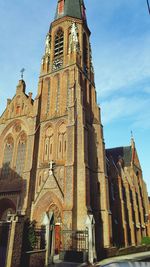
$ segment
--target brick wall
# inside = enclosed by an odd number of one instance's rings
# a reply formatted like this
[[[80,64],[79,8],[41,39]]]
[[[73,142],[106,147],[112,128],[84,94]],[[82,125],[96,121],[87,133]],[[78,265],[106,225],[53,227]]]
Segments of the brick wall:
[[[27,252],[23,255],[22,260],[21,267],[44,267],[45,265],[45,255],[46,251],[44,250],[38,250],[40,251],[35,251]]]

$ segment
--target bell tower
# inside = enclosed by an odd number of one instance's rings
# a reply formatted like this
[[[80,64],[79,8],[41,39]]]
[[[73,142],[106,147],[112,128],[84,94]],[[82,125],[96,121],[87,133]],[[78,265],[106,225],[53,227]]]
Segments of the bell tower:
[[[105,162],[105,149],[103,137],[103,129],[101,124],[100,109],[97,104],[94,77],[94,71],[92,61],[92,55],[90,41],[90,31],[88,27],[86,16],[86,9],[83,0],[58,0],[55,18],[51,25],[45,41],[45,50],[43,58],[42,58],[38,92],[39,104],[41,108],[39,121],[40,127],[39,152],[38,154],[37,183],[34,206],[35,210],[38,203],[42,203],[44,196],[44,192],[49,195],[53,202],[57,202],[60,213],[63,229],[86,230],[86,220],[89,215],[93,217],[95,221],[96,235],[98,239],[98,247],[101,239],[104,246],[109,246],[110,242],[109,224],[110,226],[109,214],[108,191]],[[54,162],[54,168],[53,175],[49,175],[48,168],[50,160]],[[45,192],[42,191],[45,185]],[[43,211],[41,206],[41,212]]]

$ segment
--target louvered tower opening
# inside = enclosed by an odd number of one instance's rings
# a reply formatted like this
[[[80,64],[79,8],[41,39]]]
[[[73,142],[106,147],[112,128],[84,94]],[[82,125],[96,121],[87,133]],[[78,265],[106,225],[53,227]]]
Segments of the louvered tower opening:
[[[54,53],[54,57],[57,58],[62,56],[63,55],[64,41],[64,34],[62,30],[59,30],[56,35],[55,38],[55,42]]]

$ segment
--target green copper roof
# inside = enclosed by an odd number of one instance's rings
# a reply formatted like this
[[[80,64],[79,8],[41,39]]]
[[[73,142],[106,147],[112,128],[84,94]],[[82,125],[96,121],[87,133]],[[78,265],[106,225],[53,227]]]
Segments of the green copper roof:
[[[60,1],[61,0],[58,0],[57,8],[56,12],[55,19],[56,20],[62,17],[67,16],[73,17],[75,18],[82,19],[86,21],[86,17],[83,16],[84,12],[82,11],[82,7],[84,11],[85,9],[84,1],[82,0],[64,0],[64,12],[61,14],[58,13],[58,5]]]

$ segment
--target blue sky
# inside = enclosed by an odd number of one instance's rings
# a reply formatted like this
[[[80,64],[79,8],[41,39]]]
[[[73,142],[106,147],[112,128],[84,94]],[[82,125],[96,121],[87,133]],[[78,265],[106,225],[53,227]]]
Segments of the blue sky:
[[[87,11],[88,23],[92,33],[91,38],[98,100],[102,111],[102,120],[104,127],[104,132],[106,147],[125,146],[130,144],[131,129],[133,132],[139,157],[143,170],[143,175],[148,187],[149,195],[150,193],[150,175],[149,171],[150,159],[150,17],[147,10],[146,0],[85,0]],[[36,95],[41,60],[44,50],[45,37],[55,13],[57,0],[46,0],[42,1],[32,0],[1,0],[0,3],[0,114],[4,109],[7,98],[12,98],[15,92],[16,86],[20,77],[20,71],[23,66],[26,70],[25,75],[25,79],[27,86],[27,92],[32,91]]]

